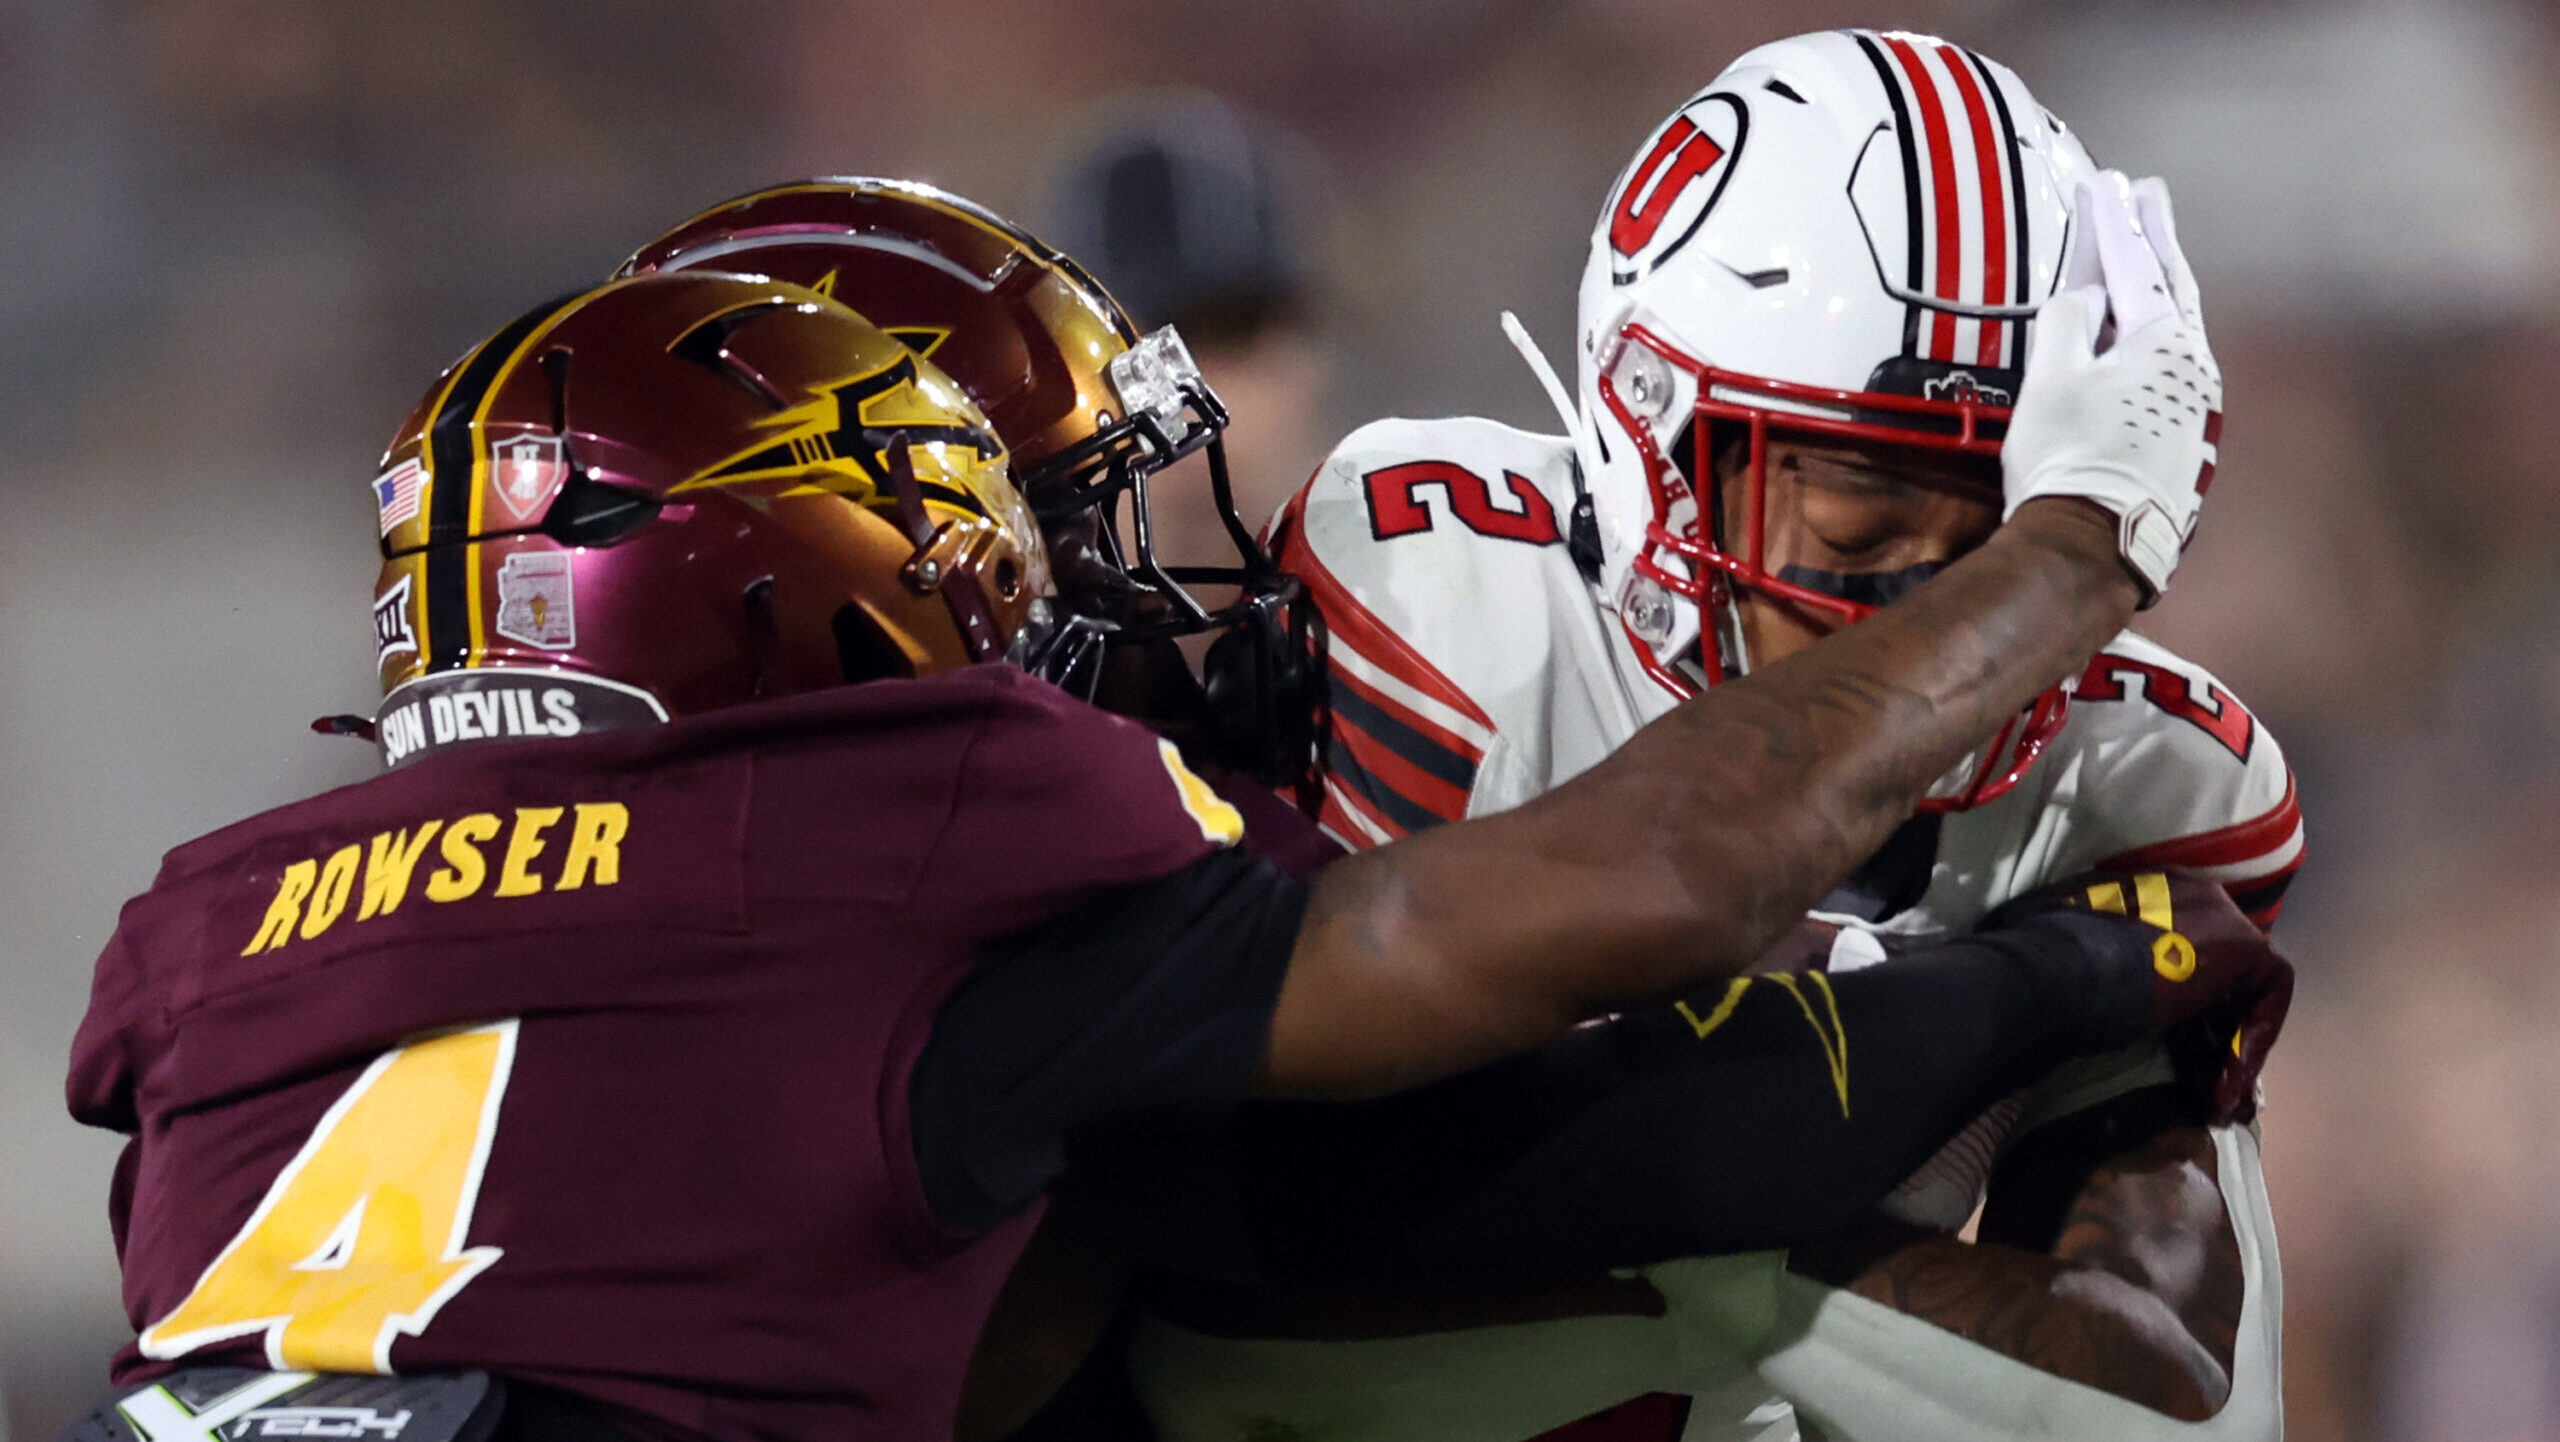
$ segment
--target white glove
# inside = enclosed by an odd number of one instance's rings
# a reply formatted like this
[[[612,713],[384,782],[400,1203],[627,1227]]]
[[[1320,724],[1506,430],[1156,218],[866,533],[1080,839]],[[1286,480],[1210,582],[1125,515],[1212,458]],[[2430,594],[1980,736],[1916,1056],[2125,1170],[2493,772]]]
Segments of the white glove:
[[[2194,277],[2176,241],[2167,188],[2155,177],[2128,186],[2121,173],[2108,171],[2076,191],[2074,255],[2066,262],[2066,287],[2039,310],[2031,331],[2020,394],[2002,449],[2006,517],[2031,498],[2078,496],[2116,516],[2120,554],[2146,587],[2145,608],[2166,591],[2212,478],[2221,423],[2222,381],[2206,341]],[[2113,344],[2100,353],[2101,323],[2112,310]]]

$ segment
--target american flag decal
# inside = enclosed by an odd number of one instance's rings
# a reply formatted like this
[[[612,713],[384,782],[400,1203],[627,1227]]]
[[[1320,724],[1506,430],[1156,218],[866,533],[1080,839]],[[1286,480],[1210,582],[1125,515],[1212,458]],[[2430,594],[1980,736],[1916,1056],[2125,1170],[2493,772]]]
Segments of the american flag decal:
[[[402,463],[377,477],[372,483],[379,511],[381,534],[386,537],[399,525],[420,515],[423,474],[421,466],[413,459]]]

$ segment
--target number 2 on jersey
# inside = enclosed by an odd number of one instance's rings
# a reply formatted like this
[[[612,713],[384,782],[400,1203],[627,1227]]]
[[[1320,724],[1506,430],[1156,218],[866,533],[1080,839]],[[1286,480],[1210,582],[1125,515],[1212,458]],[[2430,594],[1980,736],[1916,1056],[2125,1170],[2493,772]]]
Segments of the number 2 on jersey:
[[[268,1365],[278,1370],[390,1373],[389,1350],[398,1334],[419,1335],[445,1303],[502,1255],[498,1247],[464,1245],[515,1052],[518,1021],[510,1020],[415,1042],[379,1057],[326,1112],[298,1154],[286,1165],[247,1222],[175,1310],[142,1333],[139,1348],[147,1356],[170,1359],[211,1343],[264,1332]]]
[[[1507,470],[1502,477],[1518,510],[1508,510],[1496,504],[1488,481],[1455,463],[1423,460],[1368,473],[1362,478],[1374,539],[1381,541],[1433,529],[1433,516],[1419,495],[1420,488],[1433,485],[1442,489],[1449,509],[1467,529],[1483,536],[1541,546],[1556,544],[1561,540],[1552,505],[1530,480]]]

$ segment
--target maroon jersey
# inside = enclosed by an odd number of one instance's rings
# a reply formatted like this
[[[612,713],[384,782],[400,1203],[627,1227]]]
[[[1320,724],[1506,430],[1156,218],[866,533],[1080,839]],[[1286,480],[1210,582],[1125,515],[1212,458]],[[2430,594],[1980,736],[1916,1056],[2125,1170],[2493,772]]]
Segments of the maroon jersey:
[[[111,1205],[136,1343],[117,1360],[119,1384],[199,1362],[345,1371],[484,1369],[573,1390],[714,1437],[947,1437],[969,1348],[1038,1211],[995,1184],[992,1224],[963,1231],[929,1203],[911,1131],[910,1079],[946,999],[1000,939],[1027,936],[1138,884],[1228,864],[1242,823],[1158,738],[1006,669],[987,666],[929,680],[858,686],[626,732],[462,750],[241,823],[175,850],[105,949],[74,1052],[69,1101],[81,1121],[131,1133]],[[1241,1092],[1280,971],[1266,960],[1258,980],[1166,991],[1245,1016],[1208,1092]],[[1158,920],[1147,944],[1172,955],[1187,922]],[[1149,1101],[1197,1103],[1157,1068]],[[1294,911],[1265,924],[1283,955]]]

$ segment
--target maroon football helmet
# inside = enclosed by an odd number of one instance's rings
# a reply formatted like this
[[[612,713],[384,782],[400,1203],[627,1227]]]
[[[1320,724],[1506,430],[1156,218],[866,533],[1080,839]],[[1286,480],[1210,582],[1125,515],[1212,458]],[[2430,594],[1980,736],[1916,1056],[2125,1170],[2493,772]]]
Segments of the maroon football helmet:
[[[1065,612],[1050,675],[1090,696],[1102,640],[1147,641],[1200,632],[1222,633],[1205,668],[1214,751],[1229,764],[1278,783],[1303,773],[1324,724],[1321,623],[1294,578],[1282,574],[1235,511],[1221,438],[1228,416],[1172,327],[1141,336],[1118,302],[1074,261],[982,207],[923,183],[851,176],[778,185],[711,208],[646,245],[621,267],[620,275],[705,269],[751,272],[806,286],[843,302],[944,369],[978,404],[1010,451],[1016,480],[1047,533]],[[1164,566],[1154,554],[1148,479],[1192,452],[1206,452],[1213,503],[1240,559],[1236,566]]]
[[[450,741],[549,735],[694,713],[873,678],[923,675],[999,658],[1035,666],[1052,633],[1046,551],[993,428],[964,392],[928,360],[823,295],[763,278],[693,272],[618,281],[523,314],[440,376],[393,440],[375,483],[385,559],[374,607],[383,702],[377,738],[394,764]]]

